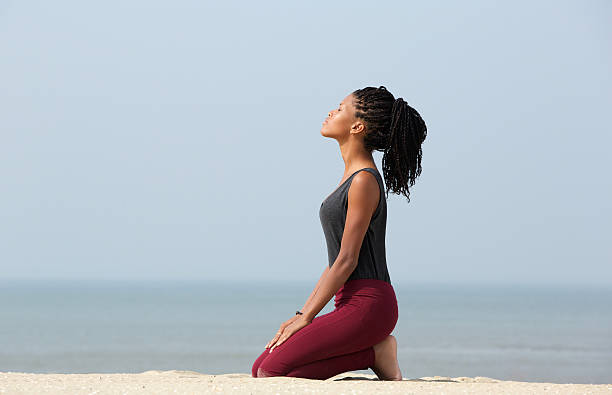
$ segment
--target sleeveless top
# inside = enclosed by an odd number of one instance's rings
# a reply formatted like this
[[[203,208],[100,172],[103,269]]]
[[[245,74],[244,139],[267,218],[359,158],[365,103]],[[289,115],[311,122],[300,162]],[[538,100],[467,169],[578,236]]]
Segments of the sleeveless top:
[[[321,203],[319,214],[327,246],[329,267],[332,267],[339,253],[346,219],[348,204],[348,193],[353,177],[359,172],[363,170],[370,172],[375,176],[379,184],[380,198],[378,205],[372,216],[360,249],[357,266],[346,281],[357,279],[378,279],[391,283],[386,261],[385,240],[387,213],[387,208],[382,177],[375,168],[364,168],[356,171],[349,177]]]

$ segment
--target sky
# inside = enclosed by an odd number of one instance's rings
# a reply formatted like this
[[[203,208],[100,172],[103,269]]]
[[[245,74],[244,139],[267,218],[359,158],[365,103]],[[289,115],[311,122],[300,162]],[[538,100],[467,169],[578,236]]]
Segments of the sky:
[[[548,284],[612,285],[612,171],[610,109],[612,105],[612,3],[607,1],[421,2],[303,2],[103,1],[2,1],[0,13],[0,279],[273,281],[277,282],[316,281],[328,263],[325,241],[318,214],[320,203],[342,180],[344,165],[337,142],[319,134],[326,114],[354,89],[382,85],[420,112],[428,131],[423,147],[422,174],[411,189],[410,202],[403,196],[389,193],[386,245],[388,270],[393,284],[429,283]],[[373,155],[380,170],[382,152]]]

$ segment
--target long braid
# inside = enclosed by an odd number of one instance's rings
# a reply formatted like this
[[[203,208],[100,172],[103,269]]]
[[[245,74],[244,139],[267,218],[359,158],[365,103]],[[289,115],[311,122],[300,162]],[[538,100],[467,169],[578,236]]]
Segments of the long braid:
[[[362,119],[366,126],[366,134],[364,138],[364,147],[369,151],[375,150],[384,152],[382,166],[387,191],[387,198],[389,192],[405,195],[410,203],[410,193],[409,188],[415,184],[416,178],[422,173],[422,150],[421,146],[426,137],[427,127],[419,113],[401,98],[396,99],[383,85],[378,88],[368,87],[353,91],[356,117]]]

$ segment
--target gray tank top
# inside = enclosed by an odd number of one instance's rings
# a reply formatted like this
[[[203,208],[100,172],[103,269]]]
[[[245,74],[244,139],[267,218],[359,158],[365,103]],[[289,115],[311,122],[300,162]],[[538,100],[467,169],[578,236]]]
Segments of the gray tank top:
[[[329,268],[333,265],[339,253],[345,224],[348,205],[348,193],[353,177],[362,170],[372,173],[378,181],[381,193],[378,205],[371,219],[359,253],[358,264],[347,280],[347,282],[354,279],[378,279],[391,283],[386,262],[385,241],[387,210],[384,188],[382,177],[375,168],[364,168],[356,171],[348,178],[321,203],[319,214],[327,245]]]

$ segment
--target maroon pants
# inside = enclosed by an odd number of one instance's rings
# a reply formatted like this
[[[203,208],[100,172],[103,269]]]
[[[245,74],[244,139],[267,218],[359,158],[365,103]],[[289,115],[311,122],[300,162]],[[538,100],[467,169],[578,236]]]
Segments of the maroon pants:
[[[371,279],[357,279],[346,282],[335,294],[335,309],[328,313],[314,318],[311,323],[296,332],[270,353],[268,348],[256,359],[252,367],[252,377],[284,376],[317,379],[326,379],[347,371],[368,369],[374,365],[375,357],[373,346],[386,338],[395,327],[398,317],[398,307],[395,293],[391,284],[381,280]]]

